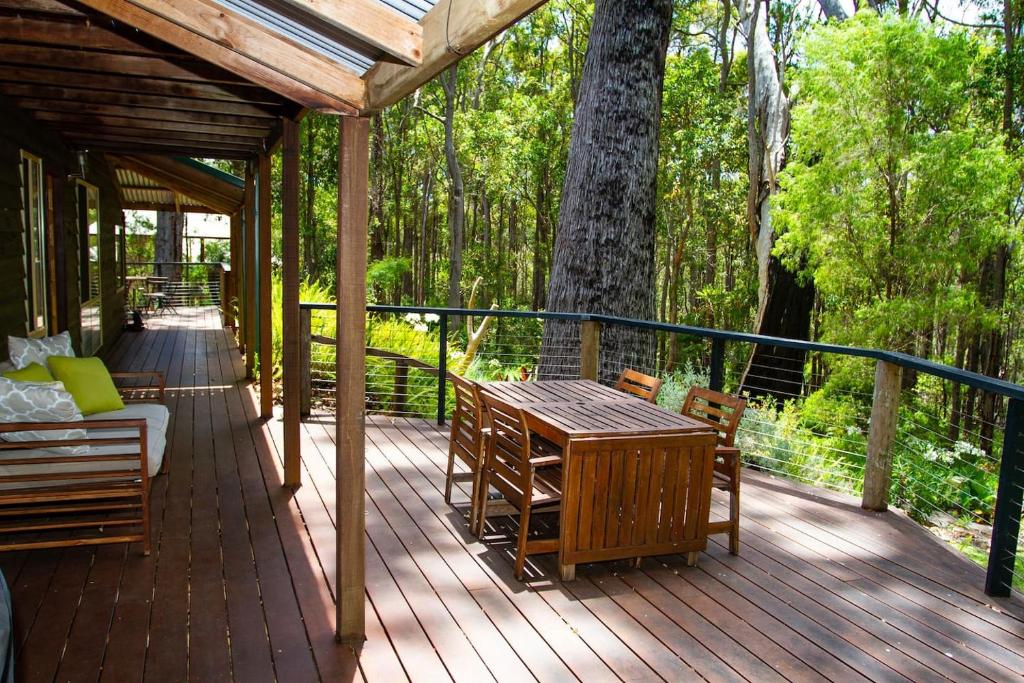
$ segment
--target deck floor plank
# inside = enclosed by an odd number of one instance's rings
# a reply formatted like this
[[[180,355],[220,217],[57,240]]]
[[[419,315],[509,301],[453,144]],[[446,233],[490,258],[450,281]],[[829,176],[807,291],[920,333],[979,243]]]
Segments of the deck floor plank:
[[[582,680],[841,681],[870,680],[1024,680],[1024,609],[1019,598],[991,600],[980,591],[984,573],[900,514],[865,513],[852,498],[744,470],[741,555],[729,556],[724,537],[714,537],[694,569],[676,555],[648,560],[637,570],[623,562],[579,566],[577,582],[561,584],[553,556],[531,557],[527,582],[514,580],[512,542],[516,519],[491,518],[484,543],[466,530],[467,486],[456,485],[453,508],[443,503],[448,430],[425,420],[371,416],[367,425],[367,641],[357,652],[334,642],[335,439],[333,418],[315,413],[302,428],[304,486],[293,492],[282,487],[281,421],[259,419],[256,395],[231,335],[212,309],[188,309],[150,319],[146,331],[123,335],[105,357],[112,368],[165,370],[171,420],[164,473],[152,480],[153,554],[143,558],[139,544],[0,554],[14,605],[18,679],[29,681],[297,681]],[[540,516],[536,528],[550,533],[558,518]],[[714,515],[724,513],[725,497],[715,495]]]

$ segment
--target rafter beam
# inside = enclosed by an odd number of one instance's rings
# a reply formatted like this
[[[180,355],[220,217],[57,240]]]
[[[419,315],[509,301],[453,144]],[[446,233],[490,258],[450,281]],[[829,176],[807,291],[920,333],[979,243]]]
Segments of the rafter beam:
[[[264,136],[269,132],[274,122],[270,119],[190,110],[184,106],[179,110],[122,105],[114,98],[106,103],[97,103],[73,99],[41,99],[15,96],[11,98],[18,107],[31,111],[75,114],[81,117],[112,117],[161,125],[183,124],[190,126],[187,130],[197,130],[239,135]],[[6,88],[0,87],[0,92],[4,92]]]
[[[423,61],[417,68],[386,63],[378,63],[366,74],[367,100],[364,113],[376,112],[402,99],[450,65],[544,3],[547,0],[441,0],[420,21],[423,28]]]
[[[190,53],[307,107],[332,113],[351,114],[365,103],[365,87],[360,77],[318,53],[293,43],[255,22],[209,0],[81,0],[84,4],[145,32],[167,41]]]
[[[276,0],[268,3],[284,11],[293,10],[288,13],[297,16],[311,18],[342,35],[342,42],[351,43],[352,47],[362,52],[379,51],[400,63],[411,66],[418,66],[422,60],[422,26],[404,17],[376,0]]]
[[[237,127],[200,123],[155,120],[98,114],[83,112],[37,110],[31,107],[22,107],[32,113],[33,117],[40,121],[54,123],[59,130],[63,124],[77,125],[81,127],[139,129],[147,129],[173,137],[177,133],[195,133],[223,137],[237,142],[252,143],[254,138],[265,138],[270,130]]]

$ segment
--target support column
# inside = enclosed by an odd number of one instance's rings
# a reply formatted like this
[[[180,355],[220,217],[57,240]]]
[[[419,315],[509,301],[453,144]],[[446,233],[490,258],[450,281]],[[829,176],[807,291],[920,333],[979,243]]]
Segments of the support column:
[[[241,212],[236,212],[230,216],[230,269],[227,279],[227,292],[225,298],[225,312],[224,319],[225,325],[237,331],[237,321],[235,317],[235,311],[238,306],[238,277],[242,270],[241,223]]]
[[[1000,464],[999,479],[985,588],[985,593],[992,596],[1011,597],[1015,569],[1024,495],[1024,399],[1010,398],[1007,405],[1006,424]]]
[[[892,474],[892,445],[898,425],[898,411],[902,374],[902,367],[880,360],[876,365],[872,410],[870,420],[861,508],[878,511],[886,511]]]
[[[295,488],[301,485],[300,431],[299,281],[299,124],[286,117],[283,121],[282,156],[282,307],[283,335],[282,346],[284,422],[283,437],[285,486]]]
[[[601,327],[600,322],[586,320],[581,322],[580,337],[581,342],[580,351],[580,379],[598,380],[599,368],[600,342],[600,333]]]
[[[246,377],[251,379],[254,375],[255,353],[257,344],[255,307],[256,301],[256,231],[255,208],[255,176],[251,162],[246,166],[245,189],[244,248],[245,265],[244,270],[244,319],[245,361]]]
[[[366,267],[368,211],[369,119],[342,117],[340,121],[339,142],[337,264],[337,336],[336,435],[337,565],[338,569],[337,606],[337,635],[340,641],[356,645],[365,639],[365,345]]]
[[[271,261],[272,250],[271,205],[271,161],[269,155],[261,154],[258,163],[258,243],[259,273],[258,294],[259,314],[259,358],[261,417],[270,418],[273,412],[272,306],[271,293],[272,268]]]

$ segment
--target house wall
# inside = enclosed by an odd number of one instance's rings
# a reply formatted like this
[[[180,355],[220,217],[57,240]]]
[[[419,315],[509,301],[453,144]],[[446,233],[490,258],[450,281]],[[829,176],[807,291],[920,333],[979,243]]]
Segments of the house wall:
[[[49,311],[51,334],[65,327],[71,332],[77,353],[81,351],[79,280],[79,242],[76,180],[68,178],[68,174],[79,170],[77,154],[63,143],[55,131],[33,120],[4,97],[0,96],[0,237],[0,359],[7,358],[7,336],[25,336],[27,327],[24,250],[24,225],[22,215],[21,150],[42,158],[43,173],[51,178],[56,191],[47,200],[47,225],[54,225],[61,235],[54,235],[53,244],[63,239],[64,263],[61,275],[64,283],[57,288],[63,300],[57,303],[56,309],[66,308],[66,325],[58,325],[57,310]],[[124,291],[118,288],[115,279],[114,226],[123,220],[119,196],[111,168],[102,154],[89,153],[85,181],[98,187],[100,199],[101,293],[103,316],[103,352],[120,336],[124,306]],[[50,296],[51,310],[55,295]]]

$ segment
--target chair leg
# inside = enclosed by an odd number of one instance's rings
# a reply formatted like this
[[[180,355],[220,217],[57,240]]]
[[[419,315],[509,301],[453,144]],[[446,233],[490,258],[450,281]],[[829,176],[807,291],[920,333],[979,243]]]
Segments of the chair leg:
[[[733,555],[739,555],[739,488],[740,484],[738,476],[735,476],[730,489],[730,520],[729,543],[729,552]]]
[[[488,493],[489,487],[489,475],[487,471],[482,469],[476,523],[476,527],[471,527],[471,531],[475,534],[477,538],[482,538],[484,534],[484,528],[486,521],[487,506],[489,499]]]
[[[454,462],[455,457],[454,453],[451,449],[449,452],[446,476],[446,481],[444,499],[446,504],[451,505],[451,493],[453,484]]]
[[[517,555],[515,565],[515,576],[518,580],[522,581],[525,563],[529,529],[531,507],[525,503],[520,514],[520,523],[518,539]]]
[[[688,567],[693,567],[697,565],[698,553],[697,551],[690,551],[687,555],[686,563]]]
[[[474,534],[478,525],[481,491],[482,469],[481,463],[478,460],[472,483],[471,495],[471,503],[469,521],[469,528]]]

